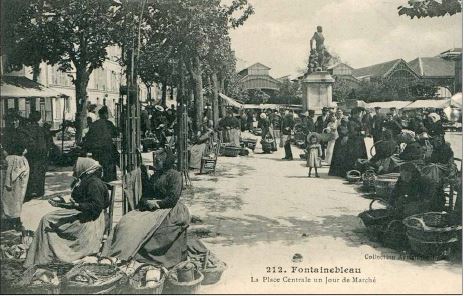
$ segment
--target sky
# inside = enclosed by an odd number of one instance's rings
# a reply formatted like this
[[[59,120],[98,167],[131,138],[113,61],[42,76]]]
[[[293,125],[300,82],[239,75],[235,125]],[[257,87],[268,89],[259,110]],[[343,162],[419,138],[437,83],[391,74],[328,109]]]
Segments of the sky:
[[[462,14],[440,18],[412,19],[397,14],[397,6],[406,4],[408,0],[248,0],[254,7],[255,12],[243,26],[231,31],[232,46],[238,60],[237,71],[258,61],[271,68],[271,74],[276,78],[287,75],[296,76],[306,65],[310,46],[309,41],[318,25],[322,25],[325,38],[325,44],[329,51],[338,54],[343,61],[355,68],[362,67],[395,59],[402,58],[409,61],[417,57],[434,56],[453,47],[462,47]]]

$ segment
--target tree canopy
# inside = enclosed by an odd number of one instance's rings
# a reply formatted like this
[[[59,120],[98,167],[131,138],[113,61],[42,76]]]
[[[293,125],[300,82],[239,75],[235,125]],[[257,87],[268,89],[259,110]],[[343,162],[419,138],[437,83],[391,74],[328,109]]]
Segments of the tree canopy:
[[[409,0],[408,5],[404,5],[398,7],[398,15],[407,15],[412,19],[416,17],[418,18],[431,17],[441,17],[447,15],[453,15],[462,12],[462,0]]]

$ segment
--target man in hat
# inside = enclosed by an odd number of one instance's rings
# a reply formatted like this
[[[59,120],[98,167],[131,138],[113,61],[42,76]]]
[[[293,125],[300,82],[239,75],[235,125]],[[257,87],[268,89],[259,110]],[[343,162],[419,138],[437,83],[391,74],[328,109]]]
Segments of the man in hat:
[[[119,154],[116,147],[113,143],[112,138],[118,137],[118,131],[112,122],[108,120],[108,108],[104,106],[98,111],[99,119],[91,124],[87,133],[83,144],[84,150],[92,154],[92,157],[99,162],[103,169],[103,180],[106,182],[110,182],[117,179],[116,166],[119,161]]]
[[[274,139],[280,139],[281,127],[282,122],[282,118],[278,111],[279,110],[274,110],[274,111],[270,116],[270,120],[272,127],[272,132]]]
[[[383,124],[383,128],[387,129],[385,130],[390,130],[393,136],[395,137],[399,134],[401,133],[402,127],[400,123],[396,120],[394,118],[394,113],[388,111],[386,119]]]
[[[374,144],[381,140],[382,136],[383,121],[384,123],[385,118],[380,111],[381,107],[376,106],[374,109],[375,110],[375,114],[373,115],[372,122],[372,132]]]
[[[291,136],[295,123],[294,124],[293,114],[288,111],[285,111],[285,115],[283,119],[282,126],[282,132],[283,136],[282,139],[284,143],[285,155],[284,160],[293,160],[293,155],[291,149]]]
[[[313,110],[309,110],[305,112],[305,117],[303,122],[306,133],[306,135],[315,131],[315,125],[314,121],[315,111]]]

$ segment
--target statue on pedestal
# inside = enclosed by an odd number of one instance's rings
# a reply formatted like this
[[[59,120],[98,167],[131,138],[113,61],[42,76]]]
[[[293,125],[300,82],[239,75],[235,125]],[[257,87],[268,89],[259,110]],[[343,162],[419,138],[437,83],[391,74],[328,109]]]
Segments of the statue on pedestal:
[[[325,39],[323,35],[321,26],[317,26],[317,30],[314,34],[310,41],[310,54],[308,64],[307,74],[318,71],[325,71],[328,63],[331,57],[330,53],[326,49],[324,43]],[[313,46],[315,41],[315,47]]]

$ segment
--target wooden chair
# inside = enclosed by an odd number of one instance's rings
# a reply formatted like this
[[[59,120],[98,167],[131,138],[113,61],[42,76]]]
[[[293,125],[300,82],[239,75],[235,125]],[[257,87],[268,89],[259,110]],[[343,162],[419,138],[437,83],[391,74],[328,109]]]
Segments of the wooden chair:
[[[105,230],[105,234],[107,237],[110,233],[112,229],[113,223],[113,218],[115,199],[116,183],[112,182],[108,183],[105,183],[109,191],[109,203],[110,201],[109,207],[105,209],[105,226],[106,224]]]

